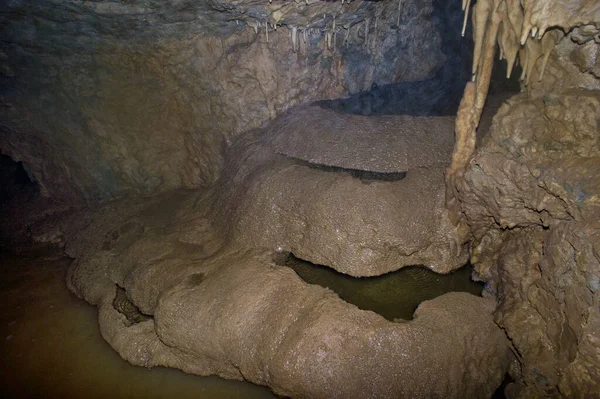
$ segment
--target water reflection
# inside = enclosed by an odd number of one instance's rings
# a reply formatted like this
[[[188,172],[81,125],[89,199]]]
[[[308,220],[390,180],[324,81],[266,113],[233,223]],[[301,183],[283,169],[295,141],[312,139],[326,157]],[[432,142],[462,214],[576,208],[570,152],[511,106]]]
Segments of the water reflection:
[[[186,374],[177,370],[163,368],[147,369],[131,365],[120,358],[101,337],[98,327],[96,309],[72,295],[65,287],[64,278],[69,259],[46,260],[17,258],[0,254],[0,320],[1,396],[5,398],[213,398],[276,398],[268,389],[239,381],[230,381],[214,377],[200,377]]]

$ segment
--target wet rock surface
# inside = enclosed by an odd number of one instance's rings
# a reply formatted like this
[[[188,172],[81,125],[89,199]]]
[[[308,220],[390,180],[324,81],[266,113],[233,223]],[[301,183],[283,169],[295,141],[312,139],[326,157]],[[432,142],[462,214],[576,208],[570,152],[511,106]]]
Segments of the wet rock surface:
[[[228,220],[229,233],[237,243],[244,247],[293,252],[296,256],[314,263],[329,266],[340,272],[354,276],[377,276],[406,266],[422,264],[439,273],[447,273],[466,264],[468,252],[456,242],[455,231],[444,208],[445,192],[443,171],[448,162],[452,148],[452,118],[443,117],[382,116],[368,117],[340,113],[315,107],[303,107],[292,111],[276,120],[266,131],[247,138],[234,145],[222,181],[216,188],[217,201],[214,213],[216,221]],[[368,171],[405,172],[403,179],[362,179],[349,171],[358,169]],[[296,162],[296,157],[317,165],[333,165],[341,168],[328,172]]]
[[[199,375],[212,374],[268,386],[279,395],[311,398],[348,397],[359,392],[365,397],[482,397],[489,397],[501,381],[511,357],[504,335],[490,318],[495,301],[463,293],[450,293],[419,305],[412,322],[393,323],[370,311],[364,311],[343,301],[330,290],[305,283],[292,270],[275,264],[269,252],[242,249],[229,242],[214,256],[202,258],[198,246],[190,247],[183,244],[185,222],[201,216],[197,193],[181,194],[157,201],[158,210],[176,205],[177,211],[159,221],[147,209],[130,216],[145,226],[143,234],[127,246],[87,252],[91,246],[74,239],[66,250],[74,254],[84,252],[88,256],[78,258],[70,268],[67,281],[71,290],[99,307],[99,319],[102,335],[119,354],[131,363],[148,367],[161,366],[175,367]],[[113,306],[116,285],[123,287],[132,303],[152,319],[133,324]],[[93,220],[84,231],[86,237],[101,236],[108,226],[124,222],[116,209],[106,208],[90,216]]]
[[[598,332],[598,277],[600,273],[600,258],[598,248],[600,237],[598,191],[600,187],[600,163],[598,117],[600,113],[600,97],[599,92],[573,89],[560,93],[549,93],[542,98],[532,101],[524,94],[514,97],[503,106],[494,120],[491,130],[466,171],[458,187],[463,208],[474,236],[472,260],[478,272],[502,301],[496,312],[496,320],[504,328],[515,347],[521,367],[515,373],[517,383],[508,389],[511,394],[523,397],[542,395],[573,397],[592,397],[600,391],[598,371],[600,367]]]
[[[367,117],[342,113],[313,106],[293,109],[275,120],[268,128],[272,137],[272,144],[277,153],[316,164],[376,172],[405,172],[409,170],[448,163],[454,144],[454,117],[435,117],[389,116]]]
[[[316,225],[327,250],[335,241],[326,241],[337,222],[341,230],[358,228],[361,219],[340,213],[339,199],[347,200],[363,191],[377,207],[390,206],[375,201],[381,194],[389,204],[403,190],[386,187],[415,180],[412,205],[431,200],[435,215],[444,215],[442,167],[409,169],[405,180],[366,183],[346,173],[329,172],[301,166],[268,149],[273,137],[265,131],[246,136],[234,144],[224,186],[202,191],[175,192],[143,201],[126,200],[72,216],[58,227],[68,238],[65,251],[75,259],[67,274],[67,284],[76,295],[99,307],[100,333],[125,360],[144,367],[165,366],[200,375],[216,375],[267,386],[277,394],[297,398],[348,398],[359,392],[363,397],[384,398],[411,397],[489,397],[501,383],[512,358],[506,337],[493,321],[494,300],[465,293],[449,293],[419,304],[412,321],[397,323],[343,301],[329,289],[305,283],[294,271],[274,263],[272,242],[260,242],[262,236],[273,239],[274,220],[292,232],[301,205],[314,191],[305,192],[299,203],[281,201],[288,208],[261,221],[243,222],[255,212],[266,212],[274,208],[250,195],[236,195],[265,186],[276,200],[306,179],[335,199],[329,207],[318,206],[322,213],[307,214]],[[360,275],[384,273],[388,269],[398,269],[398,263],[387,262],[388,258],[403,259],[381,245],[381,256],[347,270]],[[354,256],[353,247],[378,243],[359,231],[338,241],[337,257]],[[118,303],[152,318],[132,323]],[[446,258],[447,264],[433,262],[432,270],[450,271],[456,258]],[[310,245],[293,247],[303,255],[310,252]],[[413,217],[411,212],[396,213],[399,218]],[[318,204],[327,204],[321,198],[308,198]],[[365,218],[382,213],[366,211]],[[419,232],[410,224],[411,236]],[[357,206],[351,212],[364,212]],[[426,250],[417,257],[426,258]],[[395,223],[409,223],[404,218]],[[435,234],[440,230],[438,219]]]

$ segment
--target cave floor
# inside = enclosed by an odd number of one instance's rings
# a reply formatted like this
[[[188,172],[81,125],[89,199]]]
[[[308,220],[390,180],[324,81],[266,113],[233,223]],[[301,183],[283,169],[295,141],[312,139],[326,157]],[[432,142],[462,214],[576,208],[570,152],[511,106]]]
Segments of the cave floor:
[[[0,351],[1,365],[0,396],[7,398],[124,398],[275,398],[268,389],[248,383],[223,379],[216,377],[202,377],[186,374],[178,370],[159,367],[148,369],[131,365],[120,357],[102,338],[98,326],[96,308],[79,299],[69,292],[64,282],[66,270],[72,260],[65,257],[22,257],[0,254]]]

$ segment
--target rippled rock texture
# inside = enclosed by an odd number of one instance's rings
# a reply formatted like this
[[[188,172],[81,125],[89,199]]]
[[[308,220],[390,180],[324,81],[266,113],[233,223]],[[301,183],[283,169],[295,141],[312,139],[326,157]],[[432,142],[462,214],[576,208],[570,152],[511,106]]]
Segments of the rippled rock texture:
[[[431,19],[432,1],[406,0],[400,3],[360,1],[347,2],[301,1],[232,0],[228,1],[26,1],[4,2],[0,7],[0,86],[0,150],[17,161],[22,161],[45,195],[77,202],[92,202],[127,195],[150,194],[170,189],[206,186],[219,176],[224,146],[237,134],[265,123],[292,105],[314,100],[338,97],[370,88],[372,83],[380,84],[429,78],[443,62],[439,35]]]
[[[598,123],[600,112],[600,92],[576,89],[559,93],[550,93],[532,102],[527,93],[514,97],[499,110],[489,134],[471,162],[457,188],[468,223],[474,236],[472,261],[480,274],[488,283],[488,289],[496,293],[501,302],[496,314],[496,320],[506,331],[514,346],[520,362],[520,369],[515,372],[517,383],[509,391],[523,398],[543,395],[573,397],[594,397],[600,390],[600,328],[600,284],[600,131]]]

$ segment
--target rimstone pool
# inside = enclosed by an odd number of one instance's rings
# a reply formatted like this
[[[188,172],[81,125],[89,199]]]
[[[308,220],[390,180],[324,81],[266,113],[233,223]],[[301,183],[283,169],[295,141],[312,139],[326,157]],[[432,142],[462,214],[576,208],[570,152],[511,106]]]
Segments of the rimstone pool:
[[[476,295],[481,295],[484,284],[476,282],[471,279],[472,266],[468,265],[446,275],[438,274],[424,267],[418,266],[407,267],[381,276],[364,278],[357,278],[340,273],[330,268],[299,259],[292,254],[280,254],[275,256],[278,264],[292,268],[303,280],[310,284],[314,284],[329,288],[335,292],[344,300],[355,305],[361,309],[373,311],[392,321],[411,320],[414,312],[420,303],[435,298],[448,292],[466,292]]]

